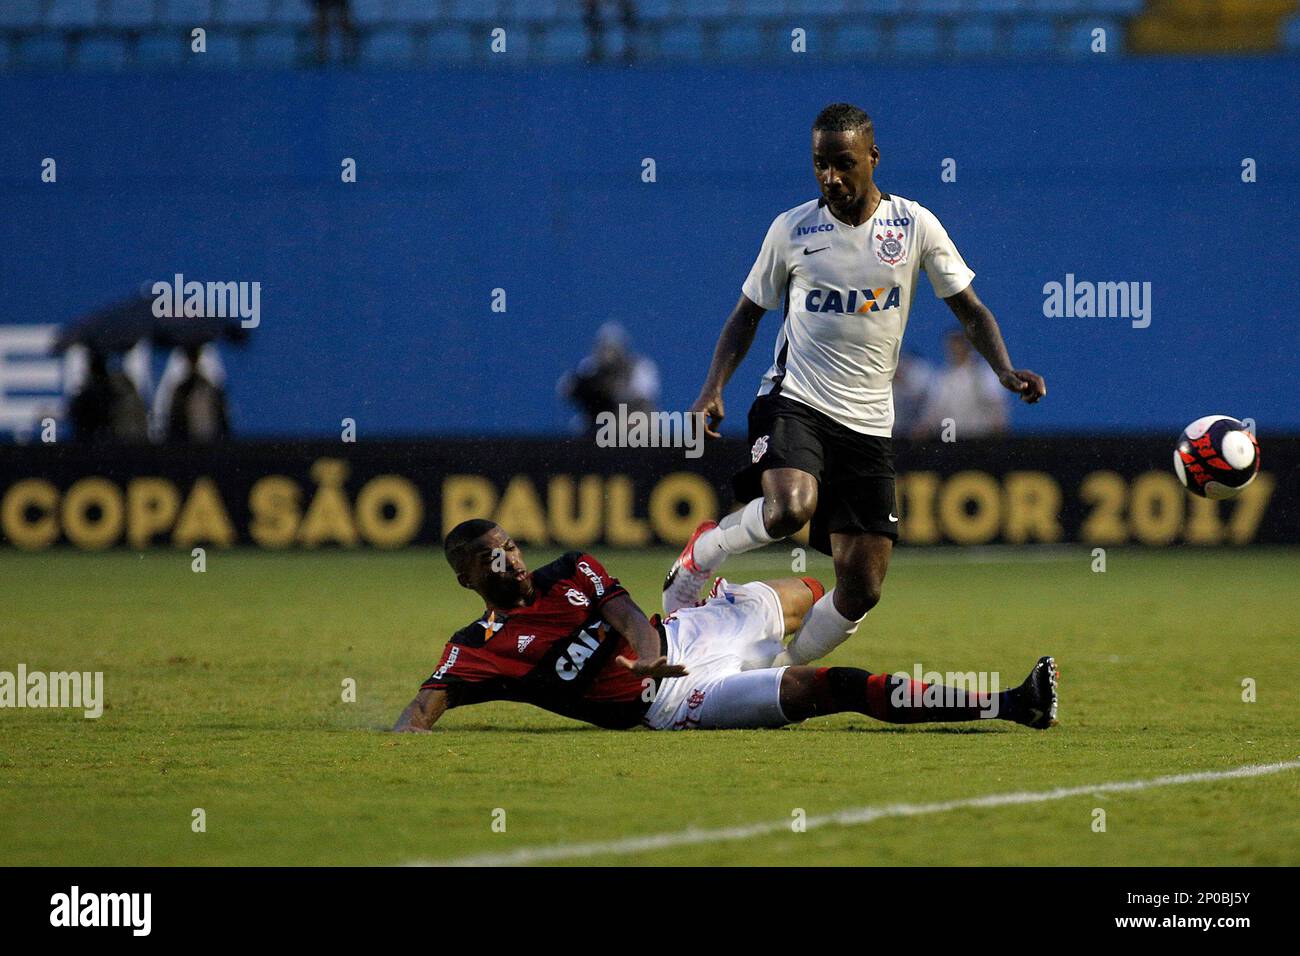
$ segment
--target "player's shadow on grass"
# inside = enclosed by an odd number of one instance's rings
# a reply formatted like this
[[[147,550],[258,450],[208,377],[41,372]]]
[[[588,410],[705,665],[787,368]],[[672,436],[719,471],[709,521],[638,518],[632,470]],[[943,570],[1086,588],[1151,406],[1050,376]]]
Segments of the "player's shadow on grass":
[[[523,734],[531,734],[535,735],[585,733],[600,732],[602,728],[587,725],[565,726],[528,727],[501,725],[470,725],[456,728],[457,730],[475,732]]]
[[[535,727],[479,724],[441,727],[434,729],[433,734],[444,734],[466,732],[479,733],[542,734],[588,733],[601,731],[602,728],[587,725]],[[374,729],[391,732],[391,727],[378,727]],[[613,731],[619,733],[623,731]]]
[[[885,734],[954,734],[958,735],[999,734],[1011,732],[1011,728],[991,726],[915,725],[881,725],[879,726],[853,726],[840,728],[843,732],[856,733]]]
[[[854,726],[835,728],[834,732],[881,734],[955,734],[959,735],[1000,734],[1012,732],[1010,727],[954,726],[949,725],[883,725],[879,726]],[[607,731],[603,728],[587,725],[533,727],[479,724],[440,728],[433,733],[447,734],[455,732],[527,734],[534,735],[607,732],[622,734],[627,732],[617,730]],[[786,732],[798,730],[795,725],[778,728],[771,728],[769,732]],[[376,731],[391,732],[391,727],[374,727]],[[696,731],[693,733],[711,733],[708,731]]]

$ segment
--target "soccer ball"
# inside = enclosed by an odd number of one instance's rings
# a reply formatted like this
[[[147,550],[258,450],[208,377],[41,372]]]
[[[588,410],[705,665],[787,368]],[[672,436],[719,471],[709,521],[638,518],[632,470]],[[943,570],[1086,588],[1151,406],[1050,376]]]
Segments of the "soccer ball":
[[[1254,480],[1260,468],[1260,450],[1255,437],[1241,421],[1222,415],[1211,415],[1196,419],[1181,434],[1173,456],[1174,468],[1179,479],[1187,489],[1198,496],[1219,500],[1236,496]]]

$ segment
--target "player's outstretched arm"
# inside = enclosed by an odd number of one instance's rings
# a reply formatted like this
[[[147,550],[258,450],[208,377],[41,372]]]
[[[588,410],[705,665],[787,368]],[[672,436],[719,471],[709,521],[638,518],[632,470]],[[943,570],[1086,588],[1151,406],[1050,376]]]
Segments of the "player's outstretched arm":
[[[626,638],[636,652],[636,661],[619,655],[616,661],[639,676],[655,679],[687,675],[687,669],[681,665],[670,665],[666,657],[660,655],[659,632],[649,621],[641,610],[627,594],[622,594],[601,605],[600,614],[607,624]]]
[[[719,427],[726,414],[722,394],[727,383],[746,355],[754,339],[758,325],[766,310],[742,294],[725,323],[719,337],[704,386],[690,411],[705,414],[705,435],[714,438],[720,437]]]
[[[410,732],[415,733],[430,732],[432,726],[447,709],[447,694],[445,690],[423,689],[409,704],[398,719],[393,729],[394,732]]]
[[[1026,403],[1034,404],[1047,394],[1044,379],[1029,369],[1014,369],[994,315],[976,295],[972,286],[968,285],[964,290],[944,300],[963,326],[966,336],[973,346],[985,359],[996,374],[1004,387],[1018,394]]]

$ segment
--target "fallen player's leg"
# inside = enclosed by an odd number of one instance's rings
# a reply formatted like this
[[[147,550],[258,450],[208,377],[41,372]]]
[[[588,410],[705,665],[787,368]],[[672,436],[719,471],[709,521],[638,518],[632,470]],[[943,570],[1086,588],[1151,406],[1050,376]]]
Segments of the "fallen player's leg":
[[[645,723],[656,730],[696,725],[699,709],[713,686],[721,679],[753,670],[770,669],[773,659],[782,651],[782,638],[796,627],[824,589],[814,578],[791,578],[782,580],[734,585],[719,578],[706,600],[698,606],[685,607],[663,620],[669,663],[686,665],[689,676],[663,680],[645,717]],[[769,677],[770,689],[764,691],[763,715],[745,726],[771,726],[767,708],[778,705],[779,674]]]
[[[753,670],[721,677],[705,685],[694,687],[686,704],[663,729],[745,729],[784,726],[811,718],[841,713],[858,713],[889,723],[966,722],[989,719],[1010,721],[1040,730],[1056,723],[1058,671],[1052,657],[1043,657],[1019,686],[1002,692],[976,692],[964,688],[922,684],[902,675],[875,673],[852,667],[790,667]]]
[[[979,691],[918,682],[900,674],[879,674],[852,667],[788,667],[783,672],[780,699],[782,712],[792,721],[845,712],[860,713],[888,723],[962,722],[985,719],[1001,719],[1044,730],[1056,722],[1058,673],[1053,657],[1043,657],[1035,664],[1028,677],[1017,687],[998,692]]]
[[[670,662],[686,665],[689,676],[664,680],[644,720],[653,729],[734,729],[777,727],[814,717],[847,712],[860,713],[890,723],[949,722],[999,718],[1042,729],[1056,722],[1056,665],[1051,657],[1041,658],[1027,679],[1015,689],[994,693],[923,684],[901,675],[877,674],[851,667],[770,666],[782,649],[781,637],[797,629],[814,603],[824,595],[822,585],[813,578],[790,578],[737,585],[719,579],[702,605],[682,609],[663,621]]]

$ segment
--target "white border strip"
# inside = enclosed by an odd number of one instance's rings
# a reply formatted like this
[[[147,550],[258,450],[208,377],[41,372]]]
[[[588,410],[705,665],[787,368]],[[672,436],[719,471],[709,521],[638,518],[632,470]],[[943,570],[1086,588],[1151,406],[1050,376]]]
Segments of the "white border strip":
[[[1138,791],[1168,786],[1263,776],[1300,768],[1300,759],[1276,763],[1244,766],[1231,770],[1198,772],[1164,776],[1144,780],[1112,782],[1034,792],[1015,792],[919,804],[895,804],[847,809],[828,815],[806,818],[806,828],[826,826],[855,826],[888,818],[921,816],[968,808],[981,808],[1049,802],[1083,795]],[[479,854],[439,861],[414,861],[407,866],[514,866],[607,856],[623,856],[689,845],[746,840],[790,831],[791,820],[784,821],[714,829],[689,828],[681,831],[599,842],[530,847],[508,852]]]

